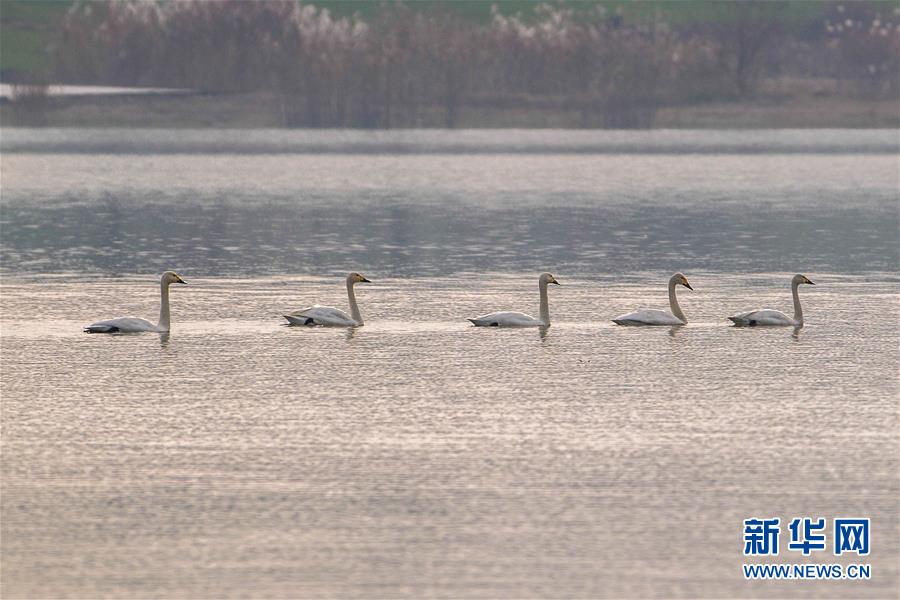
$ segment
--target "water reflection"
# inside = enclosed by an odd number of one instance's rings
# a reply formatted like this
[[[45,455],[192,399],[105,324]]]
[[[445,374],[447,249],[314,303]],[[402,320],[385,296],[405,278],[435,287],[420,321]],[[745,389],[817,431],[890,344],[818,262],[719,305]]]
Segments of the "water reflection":
[[[793,271],[799,259],[807,270],[834,270],[828,267],[857,270],[891,270],[897,263],[895,202],[888,193],[848,207],[840,197],[821,196],[818,206],[804,207],[787,202],[762,214],[715,202],[713,197],[696,197],[686,206],[655,198],[644,206],[564,206],[557,198],[523,211],[500,207],[463,205],[459,197],[448,197],[440,206],[416,207],[417,199],[398,192],[391,200],[361,197],[350,200],[337,193],[311,203],[238,196],[231,201],[198,207],[187,194],[174,205],[159,205],[152,196],[125,193],[126,210],[104,210],[92,204],[74,207],[50,203],[39,205],[4,204],[4,233],[0,246],[3,268],[40,272],[100,272],[113,275],[169,266],[204,275],[276,274],[306,272],[341,273],[351,265],[365,265],[367,270],[395,275],[433,275],[472,271],[495,271],[500,264],[507,271],[538,271],[548,264],[559,265],[558,271],[674,271],[678,269],[745,271],[749,261],[757,271]],[[744,231],[767,231],[748,240]]]
[[[530,330],[473,327],[462,318],[486,306],[529,307],[535,299],[529,273],[380,279],[362,329],[284,328],[277,310],[297,295],[325,298],[335,294],[333,277],[221,279],[197,279],[174,306],[177,328],[170,334],[86,335],[79,328],[103,306],[122,307],[141,315],[158,308],[158,299],[145,293],[150,277],[110,278],[87,291],[80,277],[5,278],[0,282],[3,419],[3,578],[29,597],[175,597],[189,589],[196,596],[289,597],[309,585],[308,573],[330,574],[315,590],[318,597],[371,596],[373,565],[403,565],[379,572],[379,590],[395,598],[419,589],[450,597],[588,596],[657,597],[690,579],[699,582],[683,595],[700,597],[711,585],[730,598],[746,592],[729,524],[774,503],[805,514],[846,512],[848,493],[879,523],[897,519],[897,326],[883,315],[896,310],[896,280],[842,275],[844,288],[810,295],[803,339],[791,328],[732,328],[724,319],[744,297],[764,305],[784,301],[783,272],[759,276],[706,274],[687,327],[617,327],[606,320],[629,304],[659,297],[658,280],[626,282],[568,277],[573,285],[553,298],[553,327]],[[689,561],[657,540],[677,538],[683,523],[723,523],[724,534],[705,536],[708,551]],[[890,551],[871,555],[888,597],[898,562]],[[811,595],[828,596],[835,582],[808,582]],[[160,578],[134,578],[135,566]],[[817,447],[816,467],[805,450]],[[786,582],[773,595],[790,596]],[[107,560],[113,546],[124,559]],[[648,568],[662,575],[645,583]]]
[[[113,276],[173,268],[209,276],[300,273],[343,274],[356,267],[388,275],[418,276],[472,272],[540,271],[552,265],[557,274],[603,272],[627,275],[644,271],[795,272],[800,264],[808,271],[893,271],[900,258],[896,237],[896,157],[874,153],[862,161],[853,155],[708,156],[702,161],[680,155],[574,156],[447,155],[406,157],[285,155],[238,157],[135,155],[111,168],[97,168],[119,158],[84,155],[11,155],[3,160],[3,235],[0,239],[0,267],[5,272],[98,272]]]
[[[321,154],[458,154],[510,152],[523,154],[574,153],[756,154],[761,153],[897,153],[899,141],[892,130],[743,130],[738,133],[728,130],[527,130],[430,130],[426,129],[384,131],[317,129],[168,130],[164,129],[133,130],[76,128],[72,129],[48,128],[35,129],[5,128],[0,143],[3,152],[31,152],[109,154],[219,154],[223,153],[260,154],[310,153]]]
[[[29,155],[3,155],[2,268],[2,322],[3,472],[3,581],[10,597],[255,596],[367,597],[372,595],[656,597],[748,594],[733,541],[741,518],[787,506],[798,514],[844,515],[849,497],[878,523],[896,524],[898,343],[896,278],[866,278],[873,270],[896,274],[896,156],[869,153],[862,160],[845,148],[827,155],[655,155],[375,156]],[[810,294],[804,345],[798,331],[739,331],[721,321],[741,298],[783,303],[783,277],[801,269],[841,275],[847,294]],[[103,305],[153,315],[159,298],[145,293],[149,277],[117,277],[124,273],[158,273],[173,266],[201,279],[173,305],[179,338],[139,336],[88,336],[79,330]],[[363,266],[379,276],[365,329],[282,328],[278,307],[295,306],[294,280],[311,297],[337,297],[333,278]],[[660,294],[655,272],[696,271],[708,290],[691,301],[692,327],[618,328],[608,318]],[[576,285],[553,297],[554,327],[533,332],[469,327],[462,318],[493,306],[534,306],[533,288],[524,280],[547,268]],[[890,597],[897,581],[896,527],[887,526],[886,551],[871,554],[879,578],[866,593]],[[704,549],[689,560],[658,540],[682,539],[685,523],[713,524]],[[827,597],[842,583],[809,581],[806,593]],[[87,293],[84,272],[113,275]],[[772,582],[774,596],[797,594],[793,582]],[[133,138],[162,145],[171,132],[152,132]],[[203,133],[185,132],[186,144],[214,145]],[[711,135],[742,143],[758,134],[719,132]],[[786,136],[796,141],[818,134],[800,131]],[[264,133],[242,131],[252,145]],[[61,134],[76,146],[81,131]],[[416,323],[391,321],[412,314]]]

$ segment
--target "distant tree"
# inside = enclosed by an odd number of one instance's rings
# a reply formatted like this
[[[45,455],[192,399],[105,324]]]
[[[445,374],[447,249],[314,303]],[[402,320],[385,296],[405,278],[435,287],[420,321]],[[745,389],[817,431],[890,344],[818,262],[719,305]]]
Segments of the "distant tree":
[[[744,96],[751,92],[761,73],[763,55],[768,45],[773,45],[782,32],[782,24],[787,2],[783,1],[735,0],[718,4],[724,9],[721,21],[717,28],[723,66],[729,72],[734,91],[740,96]]]
[[[839,61],[835,75],[839,80],[852,82],[857,94],[874,99],[887,95],[896,97],[900,86],[900,8],[895,2],[834,2],[829,7],[825,22],[825,26],[830,46],[837,50]]]
[[[327,10],[293,0],[241,1],[76,0],[65,19],[56,48],[56,77],[61,82],[183,87],[205,92],[269,92],[280,105],[285,127],[415,127],[426,121],[456,127],[467,105],[553,108],[578,114],[582,126],[650,127],[660,105],[750,95],[767,67],[773,72],[791,58],[784,47],[805,55],[806,67],[797,59],[793,67],[810,72],[809,64],[835,63],[818,71],[851,83],[859,94],[875,98],[898,89],[900,41],[896,3],[874,1],[819,4],[802,26],[786,19],[786,1],[740,0],[707,3],[702,21],[667,26],[659,14],[639,19],[627,9],[610,14],[601,3],[558,2],[527,5],[527,9],[514,15],[494,7],[490,20],[466,20],[452,4],[384,2],[368,12],[367,21],[358,15],[335,17]]]

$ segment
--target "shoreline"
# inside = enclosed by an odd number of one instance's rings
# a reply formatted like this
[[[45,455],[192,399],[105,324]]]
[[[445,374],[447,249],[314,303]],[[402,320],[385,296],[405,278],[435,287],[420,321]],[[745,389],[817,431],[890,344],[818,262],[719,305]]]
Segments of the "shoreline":
[[[895,98],[871,100],[861,99],[844,93],[830,80],[772,80],[753,98],[731,101],[723,100],[660,106],[643,111],[643,117],[631,126],[607,127],[601,114],[588,115],[561,97],[552,102],[533,103],[527,97],[495,102],[488,98],[473,98],[459,108],[454,127],[446,127],[445,111],[440,107],[424,107],[417,113],[415,122],[395,122],[396,126],[389,128],[341,127],[345,129],[585,129],[804,129],[853,128],[871,129],[900,128],[900,110]],[[284,98],[272,92],[232,93],[206,93],[178,90],[141,94],[43,95],[39,93],[15,100],[4,98],[0,105],[0,122],[5,127],[112,128],[149,128],[320,129],[291,121],[286,115]]]

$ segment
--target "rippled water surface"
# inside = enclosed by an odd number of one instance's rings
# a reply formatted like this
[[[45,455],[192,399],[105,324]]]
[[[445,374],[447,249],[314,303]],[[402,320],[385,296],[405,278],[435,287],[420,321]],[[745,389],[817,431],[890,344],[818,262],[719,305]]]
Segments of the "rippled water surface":
[[[0,344],[2,364],[2,587],[3,597],[720,597],[724,596],[897,597],[898,590],[900,463],[898,439],[898,176],[895,132],[429,132],[178,132],[3,130],[0,230]],[[872,517],[872,581],[745,582],[742,520],[753,516]],[[357,291],[366,326],[352,331],[286,327],[279,314],[316,302],[345,307],[344,274],[357,269],[374,281]],[[88,336],[80,327],[98,319],[130,314],[156,319],[159,272],[176,268],[190,284],[172,289],[172,335]],[[549,290],[553,326],[543,331],[472,328],[464,318],[503,308],[537,313],[536,276],[551,269],[564,285]],[[620,328],[609,319],[640,306],[666,308],[665,281],[674,270],[683,270],[696,290],[678,292],[691,323],[682,328]],[[790,311],[789,277],[803,271],[818,285],[801,289],[807,324],[802,330],[727,327],[726,315],[762,306]],[[830,554],[807,558],[792,551],[767,562],[864,562]]]

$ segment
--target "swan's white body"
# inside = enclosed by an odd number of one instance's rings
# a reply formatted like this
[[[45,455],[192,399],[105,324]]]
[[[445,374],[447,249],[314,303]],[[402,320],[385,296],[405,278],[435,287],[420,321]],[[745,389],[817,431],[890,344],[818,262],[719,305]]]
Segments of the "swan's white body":
[[[651,309],[643,308],[617,317],[613,320],[617,325],[634,326],[678,326],[687,324],[687,319],[680,307],[675,292],[676,285],[683,285],[689,289],[693,289],[684,275],[676,272],[670,279],[668,283],[668,293],[671,312],[657,309]]]
[[[671,326],[677,326],[686,324],[686,320],[680,319],[670,312],[659,309],[646,309],[641,309],[616,317],[613,321],[620,325],[648,325]]]
[[[157,324],[155,324],[145,319],[137,317],[123,317],[119,318],[96,322],[85,328],[85,332],[90,333],[129,333],[148,332],[165,333],[169,332],[170,328]]]
[[[357,303],[353,286],[357,282],[371,282],[359,273],[350,273],[346,279],[348,298],[351,312],[349,316],[345,311],[332,307],[315,305],[283,316],[292,325],[343,327],[356,327],[364,325]]]
[[[314,306],[299,310],[284,316],[291,325],[312,325],[342,327],[354,327],[363,325],[362,319],[356,320],[344,311],[333,307],[314,305]]]
[[[187,284],[176,272],[168,271],[161,276],[160,284],[161,303],[159,321],[156,325],[146,319],[135,317],[124,317],[95,322],[83,330],[88,333],[132,333],[145,332],[168,333],[170,328],[169,287],[171,283]]]
[[[476,326],[491,326],[522,327],[549,326],[549,321],[538,319],[521,312],[510,311],[492,313],[473,318],[468,320]]]
[[[783,312],[772,309],[761,309],[728,317],[735,325],[742,326],[801,326],[803,322],[790,317]]]
[[[737,326],[785,326],[802,327],[804,323],[802,308],[800,302],[798,289],[801,284],[816,285],[803,275],[797,274],[792,278],[791,285],[794,310],[793,318],[780,311],[772,309],[761,309],[735,315],[728,318]]]
[[[540,305],[539,310],[540,318],[535,318],[522,312],[508,311],[491,313],[474,318],[468,320],[478,327],[490,326],[503,327],[548,327],[550,323],[550,318],[547,289],[550,283],[560,285],[553,275],[549,273],[542,273],[539,278]]]

